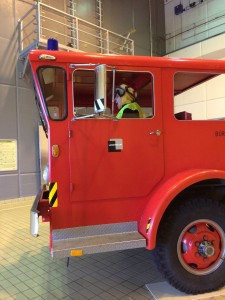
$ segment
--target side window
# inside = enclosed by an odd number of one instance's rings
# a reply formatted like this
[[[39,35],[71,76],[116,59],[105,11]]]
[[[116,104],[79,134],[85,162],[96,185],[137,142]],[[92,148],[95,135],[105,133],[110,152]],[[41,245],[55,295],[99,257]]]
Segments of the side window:
[[[150,73],[146,72],[116,71],[114,74],[112,70],[107,71],[106,82],[107,80],[106,95],[106,111],[98,115],[94,113],[95,78],[95,74],[94,70],[83,70],[75,70],[73,74],[73,83],[74,105],[74,116],[80,118],[94,118],[92,117],[103,118],[113,117],[122,118],[140,118],[153,117],[154,113],[153,102],[153,77]],[[119,107],[117,102],[117,98],[121,98],[121,106]],[[132,102],[132,105],[128,104]]]
[[[67,114],[66,95],[66,74],[64,69],[56,67],[40,67],[37,72],[38,73],[38,77],[42,91],[46,106],[48,113],[51,119],[57,120],[61,120],[65,118]]]
[[[177,72],[174,77],[174,115],[177,120],[214,120],[221,119],[225,118],[225,75],[219,73],[201,72],[195,71],[197,72]]]
[[[95,74],[94,70],[75,70],[73,74],[73,84],[74,106],[74,113],[75,117],[84,117],[88,116],[92,117],[94,113],[94,105],[95,83]]]

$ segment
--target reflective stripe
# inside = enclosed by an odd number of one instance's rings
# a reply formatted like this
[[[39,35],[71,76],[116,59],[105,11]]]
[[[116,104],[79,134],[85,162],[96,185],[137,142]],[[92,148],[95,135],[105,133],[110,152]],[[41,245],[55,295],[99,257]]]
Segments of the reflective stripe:
[[[57,190],[57,182],[51,182],[49,185],[49,206],[52,207],[57,207],[58,205]]]
[[[139,114],[139,118],[143,118],[144,116],[143,112],[141,108],[138,103],[134,102],[130,103],[129,103],[123,106],[118,113],[116,117],[117,118],[122,118],[123,114],[125,109],[130,109],[134,111],[137,110]]]
[[[83,256],[83,250],[81,249],[77,250],[71,250],[70,253],[71,256]]]
[[[102,99],[96,99],[94,102],[94,108],[95,112],[103,112],[105,110],[104,103],[104,98],[100,98]]]
[[[151,217],[150,219],[149,217],[148,222],[146,226],[146,234],[148,234],[150,226],[151,221]]]

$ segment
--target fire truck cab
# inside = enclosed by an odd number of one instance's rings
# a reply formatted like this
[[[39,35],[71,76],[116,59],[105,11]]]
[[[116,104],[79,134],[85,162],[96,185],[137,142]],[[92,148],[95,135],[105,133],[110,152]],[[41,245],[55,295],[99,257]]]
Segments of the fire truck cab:
[[[46,183],[40,190],[31,209],[31,234],[38,236],[38,217],[50,222],[50,248],[53,258],[58,258],[142,247],[154,251],[157,265],[164,276],[172,285],[184,292],[194,294],[208,292],[219,288],[225,284],[225,268],[224,264],[225,248],[225,121],[221,119],[209,119],[199,118],[193,105],[197,95],[203,102],[206,89],[212,94],[218,93],[214,88],[216,82],[224,85],[225,61],[105,55],[44,50],[32,50],[29,55],[36,93],[36,98],[42,124],[48,138],[48,161]],[[121,84],[125,84],[134,88],[137,93],[137,100],[144,112],[144,118],[118,118],[115,102],[115,88]],[[188,110],[179,111],[180,104]]]

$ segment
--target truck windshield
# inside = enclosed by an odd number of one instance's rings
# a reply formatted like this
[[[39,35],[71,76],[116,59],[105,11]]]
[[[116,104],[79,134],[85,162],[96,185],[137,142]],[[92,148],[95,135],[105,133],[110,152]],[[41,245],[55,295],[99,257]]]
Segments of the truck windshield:
[[[49,115],[50,119],[57,120],[63,120],[67,116],[66,93],[66,74],[64,69],[56,67],[49,67],[40,67],[37,72],[40,84],[48,115]]]

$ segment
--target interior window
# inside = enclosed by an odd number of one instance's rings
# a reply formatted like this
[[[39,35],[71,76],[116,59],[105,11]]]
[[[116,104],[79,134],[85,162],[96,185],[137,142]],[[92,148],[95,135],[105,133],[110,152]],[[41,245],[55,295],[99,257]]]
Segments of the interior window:
[[[136,102],[137,102],[143,112],[142,118],[153,117],[154,113],[153,104],[153,78],[151,74],[147,72],[116,71],[114,76],[112,70],[107,70],[106,107],[105,113],[95,114],[94,109],[95,81],[95,74],[94,70],[81,69],[83,70],[75,70],[73,74],[73,82],[74,104],[74,113],[75,117],[82,118],[106,118],[110,117],[113,118],[118,116],[119,108],[118,108],[115,100],[116,96],[117,88],[122,85],[122,87],[126,86],[129,92],[134,91],[132,98]],[[140,116],[131,116],[128,114],[124,114],[123,118],[138,117]],[[115,79],[115,90],[113,90],[113,82]]]
[[[199,72],[177,72],[174,77],[174,115],[177,120],[214,120],[221,119],[225,118],[225,75],[223,74],[208,72]]]
[[[61,120],[65,118],[67,113],[66,104],[66,77],[65,70],[61,68],[55,67],[40,67],[38,70],[38,76],[43,95],[50,118],[56,120]]]

